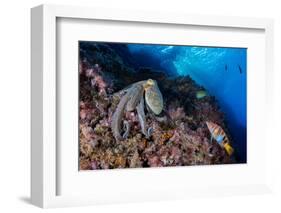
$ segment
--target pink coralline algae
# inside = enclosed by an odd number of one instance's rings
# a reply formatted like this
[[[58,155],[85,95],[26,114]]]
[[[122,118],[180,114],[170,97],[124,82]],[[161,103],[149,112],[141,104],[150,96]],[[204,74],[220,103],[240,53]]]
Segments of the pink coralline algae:
[[[80,120],[79,124],[80,132],[79,142],[80,152],[80,170],[90,170],[124,168],[158,167],[177,166],[202,165],[229,163],[234,163],[236,159],[227,154],[216,142],[210,140],[210,133],[205,123],[207,121],[215,122],[227,131],[223,114],[220,110],[214,97],[208,96],[201,99],[196,99],[196,91],[201,89],[190,77],[164,78],[159,75],[159,80],[153,70],[146,70],[146,75],[154,76],[154,80],[158,81],[159,86],[164,98],[164,109],[161,115],[158,117],[148,112],[146,116],[147,125],[153,128],[152,135],[148,138],[141,133],[141,128],[136,111],[128,112],[124,113],[123,118],[130,123],[130,132],[127,138],[122,141],[116,141],[112,133],[111,124],[113,114],[122,96],[116,92],[124,88],[132,83],[140,80],[129,74],[133,71],[117,57],[107,63],[108,68],[104,68],[100,65],[96,63],[90,63],[86,58],[81,60],[79,65],[80,83],[80,110],[79,114]],[[116,70],[117,68],[122,69],[123,75],[116,74],[111,70]]]
[[[99,96],[100,95],[106,95],[106,91],[107,85],[105,81],[101,75],[101,69],[98,64],[95,64],[93,67],[85,70],[85,76],[89,78],[90,79],[91,87],[96,88],[97,88]],[[81,69],[84,66],[80,66]],[[79,72],[82,73],[83,73],[83,71]]]

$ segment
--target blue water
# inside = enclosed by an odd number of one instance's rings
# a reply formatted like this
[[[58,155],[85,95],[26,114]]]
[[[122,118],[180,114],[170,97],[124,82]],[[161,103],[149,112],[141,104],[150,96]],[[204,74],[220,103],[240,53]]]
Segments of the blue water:
[[[150,45],[138,44],[128,44],[129,51],[137,58],[136,63],[140,66],[149,67],[163,71],[172,76],[184,76],[188,75],[200,85],[206,88],[209,94],[216,97],[222,110],[225,114],[225,118],[234,142],[233,144],[237,151],[237,157],[239,162],[246,162],[246,99],[247,49],[243,48],[228,48],[206,47],[184,46]]]

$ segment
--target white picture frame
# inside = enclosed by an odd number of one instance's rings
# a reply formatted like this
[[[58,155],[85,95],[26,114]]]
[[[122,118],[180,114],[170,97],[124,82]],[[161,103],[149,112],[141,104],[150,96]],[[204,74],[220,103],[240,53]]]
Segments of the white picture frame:
[[[71,206],[133,201],[173,199],[191,197],[231,195],[237,195],[270,192],[271,186],[270,139],[270,124],[272,120],[272,98],[270,91],[273,86],[273,21],[269,19],[246,18],[236,17],[223,17],[181,14],[168,14],[159,12],[137,11],[128,11],[67,6],[42,5],[31,9],[31,36],[32,76],[31,131],[31,200],[33,204],[44,208],[51,207]],[[250,89],[256,87],[262,95],[262,99],[249,95],[248,100],[251,108],[259,104],[255,112],[263,115],[260,119],[265,126],[256,126],[251,130],[259,132],[264,131],[266,142],[263,146],[257,145],[257,149],[248,150],[254,156],[266,146],[266,151],[261,157],[263,164],[260,168],[255,167],[256,175],[263,174],[261,178],[256,178],[251,185],[250,178],[246,180],[243,175],[236,174],[239,181],[235,182],[231,178],[227,181],[217,181],[216,185],[201,185],[195,181],[192,188],[188,185],[181,187],[167,182],[167,188],[163,190],[164,181],[160,181],[156,188],[141,186],[134,193],[133,189],[124,189],[122,196],[114,191],[110,191],[109,187],[104,186],[104,194],[84,195],[85,189],[78,193],[70,193],[79,190],[74,183],[75,178],[69,177],[69,183],[60,177],[63,164],[59,166],[60,153],[57,145],[58,135],[57,129],[58,111],[58,90],[60,82],[57,77],[58,64],[57,57],[58,42],[57,38],[60,19],[77,20],[97,20],[101,23],[108,21],[112,21],[120,26],[124,23],[149,24],[156,26],[164,26],[168,29],[174,26],[197,26],[203,28],[219,28],[227,31],[238,30],[256,30],[263,33],[260,39],[263,47],[260,56],[263,65],[260,69],[260,75],[266,78],[258,77],[257,82],[262,82],[262,86],[257,85],[250,80]],[[137,180],[137,176],[144,178],[149,175],[152,182],[160,177],[174,179],[178,176],[188,177],[187,169],[195,174],[192,180],[196,179],[196,175],[208,175],[209,168],[192,169],[188,168],[173,168],[126,171],[117,170],[105,175],[122,183],[128,183],[127,188],[131,188],[129,178]],[[233,172],[246,172],[252,168],[251,163],[247,165],[235,165],[231,167],[213,167],[212,170],[219,172],[223,170]],[[101,182],[104,177],[101,172],[83,175],[89,177],[81,179],[88,181],[96,175]],[[66,184],[69,194],[60,194],[60,184]],[[141,188],[151,191],[145,196]],[[198,39],[197,44],[207,44]],[[251,121],[255,115],[247,116]],[[124,180],[118,179],[119,175]],[[179,179],[179,183],[184,179]]]

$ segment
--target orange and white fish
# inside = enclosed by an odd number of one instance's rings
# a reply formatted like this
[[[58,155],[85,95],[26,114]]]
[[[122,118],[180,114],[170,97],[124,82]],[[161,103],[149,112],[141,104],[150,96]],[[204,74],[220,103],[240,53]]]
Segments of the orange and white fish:
[[[222,128],[218,125],[212,122],[206,122],[206,124],[211,134],[211,142],[213,138],[217,141],[217,143],[223,147],[226,151],[229,156],[233,154],[234,150],[230,144],[229,140],[226,134]]]

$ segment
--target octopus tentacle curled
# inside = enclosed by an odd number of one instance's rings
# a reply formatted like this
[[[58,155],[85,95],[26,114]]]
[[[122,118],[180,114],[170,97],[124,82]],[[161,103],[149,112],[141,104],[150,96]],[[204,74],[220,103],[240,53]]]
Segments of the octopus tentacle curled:
[[[151,79],[147,79],[149,80],[141,81],[135,83],[124,89],[118,92],[124,94],[121,99],[113,115],[112,119],[111,128],[114,136],[117,141],[126,139],[128,137],[130,129],[129,123],[127,121],[123,121],[124,128],[124,133],[125,134],[121,135],[122,130],[121,126],[124,113],[127,112],[133,111],[136,109],[142,132],[148,139],[151,135],[152,131],[152,127],[147,127],[145,114],[144,107],[145,103],[154,114],[159,115],[163,109],[163,98],[156,81]]]
[[[113,115],[112,119],[111,128],[114,136],[116,140],[123,140],[124,138],[125,137],[121,136],[121,126],[123,114],[126,107],[126,105],[129,99],[129,95],[127,92],[121,99]]]

